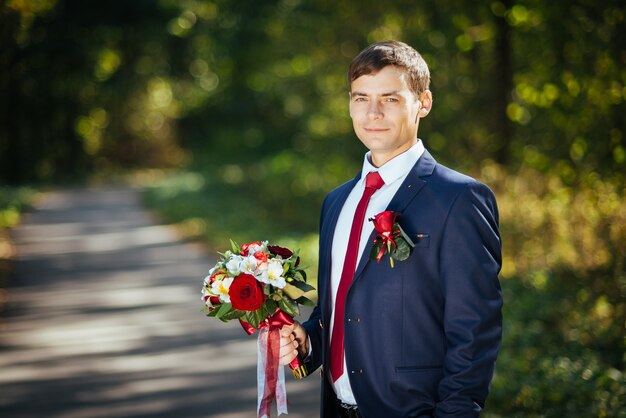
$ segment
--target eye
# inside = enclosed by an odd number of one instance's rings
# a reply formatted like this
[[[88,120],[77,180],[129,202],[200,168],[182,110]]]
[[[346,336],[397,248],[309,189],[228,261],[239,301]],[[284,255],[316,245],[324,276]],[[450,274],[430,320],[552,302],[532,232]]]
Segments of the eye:
[[[362,96],[356,96],[358,97],[354,97],[353,100],[355,102],[365,102],[366,100],[366,98]]]
[[[388,103],[394,103],[400,101],[397,98],[393,97],[387,97],[383,100]]]

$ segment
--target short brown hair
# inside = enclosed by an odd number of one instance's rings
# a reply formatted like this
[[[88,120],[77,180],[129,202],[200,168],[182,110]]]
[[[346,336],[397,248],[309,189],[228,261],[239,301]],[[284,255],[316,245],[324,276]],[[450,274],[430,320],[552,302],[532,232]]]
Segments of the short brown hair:
[[[348,80],[350,87],[354,80],[364,75],[376,74],[385,67],[391,65],[404,69],[409,77],[409,87],[414,94],[419,95],[429,88],[430,78],[430,73],[427,65],[423,58],[415,49],[403,42],[393,40],[389,40],[372,44],[360,52],[353,60],[350,65],[348,73]]]

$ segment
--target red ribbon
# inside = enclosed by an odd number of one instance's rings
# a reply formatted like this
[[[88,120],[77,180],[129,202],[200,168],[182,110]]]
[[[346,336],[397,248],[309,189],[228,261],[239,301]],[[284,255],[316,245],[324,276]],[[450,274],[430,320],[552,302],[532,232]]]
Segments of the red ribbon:
[[[266,416],[270,416],[269,414],[271,405],[276,396],[277,382],[277,369],[279,365],[280,347],[280,336],[278,330],[285,325],[291,325],[295,322],[292,317],[279,309],[274,313],[259,324],[257,329],[249,323],[239,318],[239,320],[245,332],[250,336],[260,328],[269,327],[268,332],[265,366],[265,380],[264,391],[259,408],[259,417]],[[292,370],[296,370],[302,366],[301,358],[297,357],[288,364]]]
[[[251,324],[239,318],[239,320],[245,332],[249,335],[253,334],[258,329],[268,326],[272,329],[278,328],[279,329],[286,325],[290,325],[294,324],[294,319],[288,314],[279,309],[277,309],[275,313],[267,318],[259,324],[258,328],[253,327]],[[296,357],[289,365],[292,370],[296,370],[303,365],[299,357]]]
[[[279,309],[277,309],[275,313],[267,318],[259,324],[258,328],[254,327],[249,323],[240,319],[239,320],[243,328],[248,335],[253,334],[256,330],[261,328],[267,326],[278,328],[282,328],[283,325],[291,325],[295,322],[292,317]]]
[[[385,252],[389,248],[390,244],[397,248],[397,245],[394,240],[395,236],[390,232],[386,232],[381,234],[381,233],[377,234],[377,239],[374,241],[378,241],[381,243],[381,247],[378,253],[376,258],[378,263],[380,262]]]

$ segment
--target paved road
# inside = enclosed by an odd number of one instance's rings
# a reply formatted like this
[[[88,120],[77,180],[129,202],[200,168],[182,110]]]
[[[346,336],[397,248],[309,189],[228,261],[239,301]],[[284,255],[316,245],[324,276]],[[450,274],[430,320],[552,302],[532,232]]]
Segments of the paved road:
[[[209,253],[198,246],[181,242],[172,229],[158,224],[140,206],[136,192],[126,187],[81,189],[47,193],[14,234],[18,256],[8,293],[7,309],[0,320],[0,417],[57,417],[62,418],[111,417],[254,417],[256,409],[256,338],[246,336],[236,323],[225,324],[205,317],[200,308],[199,291],[202,277],[211,261]],[[315,376],[297,382],[288,374],[289,417],[314,417],[318,415],[319,378]]]

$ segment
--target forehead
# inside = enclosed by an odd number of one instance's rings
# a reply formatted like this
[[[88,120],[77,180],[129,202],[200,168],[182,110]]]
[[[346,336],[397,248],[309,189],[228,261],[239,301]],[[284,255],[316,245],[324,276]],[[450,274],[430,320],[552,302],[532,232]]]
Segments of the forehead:
[[[407,73],[401,68],[394,66],[386,66],[377,73],[362,75],[351,82],[351,92],[355,93],[378,94],[382,94],[392,92],[410,92]]]

